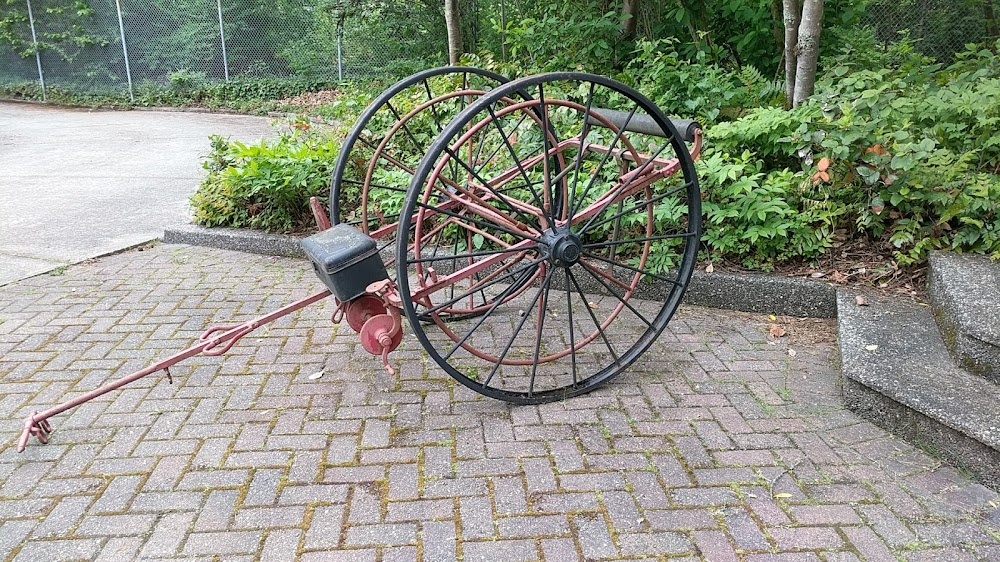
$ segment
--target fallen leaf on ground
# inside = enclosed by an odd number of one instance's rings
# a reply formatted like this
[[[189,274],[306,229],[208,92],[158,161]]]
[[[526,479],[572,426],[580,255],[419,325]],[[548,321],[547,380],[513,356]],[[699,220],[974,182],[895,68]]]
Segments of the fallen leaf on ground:
[[[880,347],[877,345],[871,344],[873,345],[868,345],[864,348],[868,351],[874,352],[875,351]]]
[[[769,320],[773,322],[777,320],[777,318],[776,316],[772,314],[773,315],[769,315]]]
[[[863,296],[859,295],[855,297],[855,302],[857,306],[867,306],[868,304],[866,300]]]
[[[831,276],[833,281],[838,284],[844,284],[848,283],[849,279],[847,275],[843,274],[838,271],[834,271]]]
[[[316,380],[320,378],[324,375],[324,371],[320,371],[309,375],[308,379],[312,380]]]
[[[780,326],[776,324],[769,324],[769,334],[775,338],[779,338],[786,335],[786,330]]]
[[[821,278],[826,276],[827,274],[823,272],[815,272],[810,275],[810,277],[816,279]]]
[[[708,273],[713,273],[714,271],[714,264],[710,263],[705,269],[705,272]]]
[[[787,493],[779,493],[774,495],[774,497],[780,499],[791,498],[793,494]]]

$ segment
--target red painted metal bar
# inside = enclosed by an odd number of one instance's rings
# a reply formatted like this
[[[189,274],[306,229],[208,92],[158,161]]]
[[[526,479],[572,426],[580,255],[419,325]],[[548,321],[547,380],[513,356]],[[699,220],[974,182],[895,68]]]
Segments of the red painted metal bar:
[[[236,341],[261,326],[323,299],[331,295],[329,290],[323,290],[256,319],[239,324],[211,327],[200,336],[200,343],[146,368],[40,413],[35,411],[25,419],[23,432],[18,443],[17,452],[23,452],[32,434],[42,443],[47,442],[51,427],[47,419],[156,372],[163,371],[170,378],[169,367],[183,360],[203,353],[207,355],[219,355],[229,350]],[[223,333],[213,337],[218,331]]]

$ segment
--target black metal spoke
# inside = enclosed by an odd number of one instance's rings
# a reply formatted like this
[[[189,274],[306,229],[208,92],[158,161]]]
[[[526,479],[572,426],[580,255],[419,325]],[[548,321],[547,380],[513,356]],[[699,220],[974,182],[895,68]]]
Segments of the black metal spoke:
[[[578,384],[578,379],[576,365],[577,361],[575,345],[574,329],[574,325],[571,294],[570,283],[569,268],[564,269],[565,275],[565,289],[567,301],[570,345],[571,363],[571,367],[574,387]]]
[[[479,287],[437,305],[424,311],[420,312],[420,316],[429,316],[441,310],[470,295],[483,290],[514,276],[524,271],[535,267],[547,258],[540,258],[522,265],[517,269],[491,280],[485,284]]]
[[[402,188],[391,186],[387,186],[378,184],[368,183],[368,187],[373,188],[381,189],[403,193],[405,194],[408,191],[404,188]],[[365,182],[358,180],[344,178],[342,181],[344,183],[348,183],[363,186],[365,185]]]
[[[584,306],[595,325],[597,331],[603,340],[608,350],[614,359],[614,363],[620,363],[618,355],[614,350],[606,336],[604,330],[590,306],[586,295],[577,280],[574,274],[567,268],[566,270],[572,283],[581,297],[583,301]]]
[[[626,300],[621,296],[618,295],[607,282],[607,281],[588,267],[589,264],[582,263],[583,269],[589,273],[593,277],[603,286],[607,289],[609,293],[613,296],[638,317],[648,328],[652,328],[652,323],[648,320]]]
[[[482,186],[492,193],[512,211],[520,217],[520,220],[526,224],[533,224],[532,217],[527,216],[514,205],[505,197],[494,189],[488,181],[479,174],[455,153],[451,148],[445,147],[445,151],[450,155],[453,162],[457,162],[460,166],[470,173]]]
[[[434,241],[432,245],[433,249],[431,252],[432,257],[436,255],[441,245],[441,241],[445,228],[441,227],[433,236]],[[426,282],[430,275],[429,267],[428,269],[422,272],[421,282]],[[407,246],[407,254],[409,254],[411,247]],[[411,250],[416,251],[415,243]]]
[[[426,153],[426,144],[418,142],[414,134],[409,128],[406,122],[402,120],[401,116],[392,104],[391,101],[387,101],[386,106],[392,113],[395,118],[402,126],[402,128],[413,144],[418,153]]]
[[[443,130],[440,117],[437,110],[436,103],[432,103],[429,107],[435,122],[438,134],[440,134]],[[430,84],[426,78],[423,81],[429,102],[432,102],[434,98],[430,88]],[[451,167],[452,177],[453,180],[457,181],[457,169],[452,163]]]
[[[534,392],[534,385],[539,361],[542,336],[544,328],[545,316],[548,299],[549,287],[552,275],[548,273],[540,291],[543,291],[541,301],[538,307],[538,323],[536,339],[535,343],[534,356],[529,383],[528,396],[531,397]]]
[[[518,169],[525,182],[526,187],[530,190],[540,211],[544,211],[544,200],[540,200],[541,196],[535,191],[534,186],[535,182],[531,181],[513,147],[510,143],[507,135],[500,123],[499,119],[496,115],[491,106],[487,106],[487,110],[491,116],[491,120],[499,132],[504,144],[508,150]]]
[[[554,213],[555,203],[555,197],[552,179],[550,176],[549,135],[549,122],[547,108],[545,101],[543,83],[538,83],[539,105],[542,122],[542,150],[543,183],[542,187],[544,194],[548,196],[549,208],[546,210],[543,205],[542,209],[543,213],[547,213],[550,225],[555,225],[555,217]]]
[[[474,252],[470,253],[436,257],[424,258],[409,260],[409,263],[423,263],[450,260],[456,260],[460,259],[487,256],[508,253],[514,253],[534,249],[538,246],[526,246],[528,247],[510,248],[506,248],[498,250],[491,250]]]
[[[499,144],[493,151],[488,159],[484,163],[484,164],[476,169],[477,174],[481,173],[485,168],[487,164],[493,160],[500,151],[504,148],[504,144]],[[522,125],[527,118],[529,116],[525,113],[514,127],[515,130]],[[488,138],[484,133],[483,138]],[[504,191],[499,191],[502,193]]]
[[[583,255],[609,264],[613,266],[618,267],[651,277],[658,280],[669,283],[679,287],[682,285],[674,279],[670,279],[659,275],[638,269],[629,265],[626,265],[619,262],[613,261],[586,251],[582,251]],[[612,276],[614,273],[612,269]]]
[[[625,121],[615,135],[606,152],[602,156],[601,161],[595,169],[594,173],[580,198],[581,205],[585,202],[587,196],[600,175],[603,168],[614,151],[615,146],[620,140],[628,125],[638,109],[638,104],[634,104]]]
[[[483,388],[487,387],[494,376],[499,369],[513,344],[527,320],[531,316],[530,312],[526,312],[522,317],[511,337],[502,351],[488,376],[482,383]],[[527,311],[535,307],[544,289],[539,289],[526,309]],[[543,281],[543,288],[548,285],[552,275],[553,269],[549,268]]]
[[[571,219],[574,215],[575,205],[575,197],[579,182],[579,173],[582,163],[582,159],[585,149],[586,138],[589,134],[589,118],[592,106],[594,91],[596,84],[591,81],[583,118],[583,126],[581,131],[580,144],[574,167],[574,174],[572,191],[569,198],[569,209],[567,217]]]
[[[439,135],[443,129],[440,118],[437,111],[436,104],[431,103],[430,107]],[[434,98],[428,81],[426,78],[421,82],[423,82],[428,99],[429,102],[432,102]]]
[[[622,216],[647,206],[655,204],[681,191],[688,189],[691,185],[689,182],[682,185],[671,189],[664,193],[647,200],[644,200],[631,207],[599,221],[590,225],[590,229],[596,228],[613,221]],[[578,234],[581,236],[587,231],[581,229]],[[599,216],[595,214],[594,217]]]
[[[618,198],[617,194],[626,190],[626,188],[632,185],[636,178],[640,177],[654,160],[661,154],[670,143],[666,143],[654,154],[645,161],[640,168],[635,171],[628,181],[622,183],[614,188],[615,196],[609,198],[584,226],[580,232],[585,232],[591,223],[611,205]]]
[[[696,233],[687,232],[685,233],[679,233],[646,237],[620,240],[614,240],[606,242],[583,244],[582,246],[584,249],[605,247],[631,243],[640,243],[644,242],[694,237]]]
[[[508,297],[521,287],[521,283],[524,283],[533,272],[531,269],[526,269],[521,273],[521,277],[509,285],[495,300],[488,310],[481,316],[473,327],[457,342],[453,346],[443,358],[446,360],[450,358],[486,320]]]
[[[463,72],[462,89],[467,90],[469,89],[468,74],[467,72]],[[464,110],[466,106],[465,100],[465,96],[460,96],[460,110]]]

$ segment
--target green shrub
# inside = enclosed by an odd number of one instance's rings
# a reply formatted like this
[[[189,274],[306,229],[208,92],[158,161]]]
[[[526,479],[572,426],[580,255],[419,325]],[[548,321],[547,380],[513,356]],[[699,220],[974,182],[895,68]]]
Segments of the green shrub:
[[[247,145],[217,136],[211,137],[212,151],[203,166],[210,172],[190,200],[194,213],[195,222],[204,226],[246,227],[275,232],[285,232],[305,228],[313,223],[307,201],[315,195],[326,203],[330,178],[340,144],[340,131],[318,133],[313,131],[308,121],[300,120],[294,123],[292,132],[282,133],[276,140]]]
[[[530,4],[522,18],[506,20],[505,36],[510,59],[516,62],[499,69],[510,76],[520,76],[540,72],[576,70],[610,75],[627,56],[632,46],[631,42],[622,40],[619,15],[596,0],[575,0],[570,2],[552,3],[545,2]],[[497,31],[501,32],[498,21],[494,21]]]
[[[637,59],[621,74],[670,113],[701,118],[708,124],[706,150],[697,168],[703,184],[704,250],[711,256],[736,260],[751,268],[771,268],[778,262],[819,259],[844,242],[861,241],[904,266],[923,262],[929,250],[941,248],[1000,255],[1000,60],[993,52],[969,50],[947,67],[935,64],[902,43],[879,55],[851,44],[840,56],[828,57],[814,98],[793,111],[780,108],[781,88],[748,67],[736,72],[699,59],[692,63],[679,56],[670,40],[640,44]],[[209,176],[192,200],[200,224],[288,230],[310,223],[306,203],[310,195],[325,195],[339,142],[310,130],[298,130],[271,142],[248,146],[215,138]],[[349,126],[373,96],[373,88],[345,87],[333,102],[314,112]],[[419,145],[432,141],[438,131],[430,114],[416,117],[409,125]],[[665,243],[656,244],[651,258],[656,266],[668,270],[673,250]],[[673,207],[666,203],[656,210],[655,221],[676,222]],[[420,91],[402,101],[398,110],[404,113],[424,99]],[[394,211],[400,202],[397,198],[380,198],[383,210]],[[379,175],[379,185],[394,185],[406,179]],[[406,151],[407,162],[414,166],[422,152]],[[488,55],[478,61],[491,66]],[[403,139],[399,148],[413,147]]]
[[[817,96],[793,111],[759,107],[737,121],[717,125],[709,130],[709,147],[701,169],[709,196],[707,241],[710,249],[740,258],[750,265],[794,258],[814,258],[831,244],[835,230],[844,229],[851,237],[868,239],[876,248],[892,253],[902,266],[922,262],[930,249],[947,249],[1000,255],[1000,75],[997,55],[985,50],[966,53],[945,69],[918,55],[894,54],[895,64],[874,70],[854,68],[856,58],[843,56],[820,79]],[[742,154],[735,162],[746,169],[735,175],[718,167],[718,154]],[[749,181],[752,187],[742,200],[731,195]],[[763,214],[738,212],[737,209],[774,209]],[[718,198],[725,212],[712,211],[711,202]],[[771,243],[775,236],[783,238],[788,244]],[[792,212],[778,212],[786,203]],[[711,228],[729,231],[728,236]]]
[[[679,43],[675,38],[656,41],[642,41],[638,43],[632,59],[621,76],[623,80],[648,96],[666,113],[687,118],[696,118],[706,125],[741,116],[747,108],[782,104],[783,88],[781,83],[766,78],[753,66],[744,66],[740,71],[709,62],[707,53],[698,52],[692,61],[682,56],[678,52]]]

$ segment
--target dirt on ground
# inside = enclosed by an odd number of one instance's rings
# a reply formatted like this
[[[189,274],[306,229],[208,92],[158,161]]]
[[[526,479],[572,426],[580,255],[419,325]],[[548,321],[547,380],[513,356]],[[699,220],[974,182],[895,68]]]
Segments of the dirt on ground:
[[[769,274],[773,275],[823,281],[838,285],[869,289],[884,295],[906,296],[922,302],[926,297],[926,266],[902,267],[886,252],[865,241],[853,241],[832,250],[825,255],[811,262],[793,262],[777,264]],[[734,273],[760,273],[760,271],[748,269],[737,262],[723,259],[716,259],[712,261],[705,260],[699,261],[698,270]]]
[[[312,108],[334,102],[342,93],[338,90],[323,90],[314,92],[305,92],[299,95],[279,100],[276,102],[278,106],[291,106],[306,109]]]

